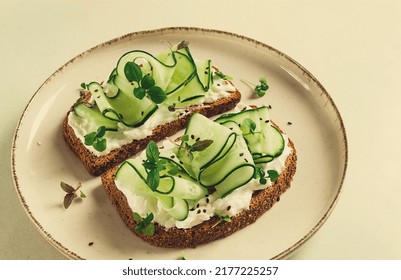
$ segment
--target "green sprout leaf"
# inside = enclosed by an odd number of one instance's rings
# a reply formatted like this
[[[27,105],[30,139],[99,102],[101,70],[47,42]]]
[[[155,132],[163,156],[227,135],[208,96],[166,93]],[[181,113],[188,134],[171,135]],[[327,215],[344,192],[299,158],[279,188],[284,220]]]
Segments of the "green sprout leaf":
[[[147,175],[146,182],[149,187],[152,191],[156,191],[157,187],[159,186],[160,178],[159,171],[156,169],[151,169],[148,173]]]
[[[190,148],[189,148],[191,152],[198,151],[202,151],[209,147],[213,142],[213,140],[207,139],[208,140],[203,140],[195,142]]]
[[[155,80],[148,74],[144,76],[141,81],[141,86],[145,89],[149,89],[153,87],[154,85],[155,87]]]
[[[279,176],[279,173],[275,170],[269,170],[265,171],[264,169],[260,167],[256,167],[255,173],[253,178],[255,179],[259,179],[259,183],[262,184],[266,184],[267,182],[267,178],[269,178],[271,182],[273,182],[277,180]]]
[[[141,100],[146,96],[146,92],[144,88],[140,87],[136,88],[134,88],[133,92],[135,97]]]
[[[101,126],[97,129],[96,136],[98,138],[100,138],[104,136],[106,131],[106,127],[105,126]]]
[[[142,218],[138,213],[134,212],[133,215],[134,220],[137,222],[135,229],[137,232],[142,233],[146,235],[153,235],[155,230],[154,223],[153,225],[152,221],[154,217],[153,213],[151,213],[144,218],[142,220]]]
[[[107,130],[105,126],[100,126],[97,130],[96,132],[92,132],[84,136],[84,141],[85,145],[89,146],[93,146],[97,151],[101,152],[105,150],[107,146],[107,142],[106,139],[103,138]]]
[[[276,181],[278,179],[279,175],[277,171],[275,170],[268,170],[267,172],[269,177],[272,182]]]
[[[157,104],[159,104],[163,102],[167,97],[165,93],[161,88],[157,86],[152,86],[154,87],[149,88],[148,93],[150,99]]]
[[[93,144],[93,146],[97,151],[101,152],[105,150],[107,146],[107,142],[106,139],[96,139]]]
[[[215,71],[214,74],[215,75],[219,78],[220,78],[224,80],[232,80],[232,77],[226,75],[219,71]]]
[[[84,136],[84,141],[85,145],[89,145],[87,146],[93,145],[94,142],[96,138],[96,132],[91,132],[93,133],[90,133]]]
[[[127,62],[125,66],[124,67],[124,73],[129,82],[140,82],[142,78],[142,71],[140,67],[134,62]]]
[[[81,183],[78,183],[78,186],[75,188],[68,184],[64,182],[60,182],[60,185],[63,191],[67,193],[66,194],[64,197],[63,201],[63,205],[65,209],[69,208],[72,203],[78,196],[77,194],[76,194],[78,190],[80,190],[80,196],[78,197],[85,198],[86,198],[86,195],[80,189],[82,187]]]
[[[256,124],[252,119],[248,118],[244,120],[241,126],[241,130],[244,135],[249,134],[255,134]]]
[[[259,84],[256,84],[245,80],[241,80],[245,83],[251,87],[257,95],[259,97],[263,97],[266,93],[266,92],[269,88],[269,86],[265,77],[260,77],[259,80]]]
[[[159,159],[159,153],[160,155],[157,144],[153,141],[150,141],[147,146],[146,150],[146,154],[147,158],[150,162],[154,162],[154,163],[158,161]]]
[[[127,62],[124,68],[124,73],[127,78],[129,82],[135,82],[139,85],[133,89],[133,93],[135,97],[142,100],[146,95],[155,103],[158,104],[162,103],[167,97],[167,96],[163,89],[155,85],[156,83],[153,77],[149,74],[143,75],[141,68],[134,62]]]
[[[165,168],[166,161],[162,159],[159,158],[160,153],[157,145],[154,141],[150,141],[147,146],[146,149],[146,155],[147,159],[142,164],[147,172],[146,182],[148,186],[152,191],[156,191],[158,186],[159,186],[160,180],[160,171],[165,169],[166,167]]]
[[[187,158],[190,161],[192,161],[194,157],[193,152],[199,152],[204,150],[208,147],[214,142],[210,139],[200,140],[195,141],[191,146],[188,142],[189,140],[189,136],[184,134],[181,138],[181,145],[179,146],[177,154],[178,158],[183,159]]]

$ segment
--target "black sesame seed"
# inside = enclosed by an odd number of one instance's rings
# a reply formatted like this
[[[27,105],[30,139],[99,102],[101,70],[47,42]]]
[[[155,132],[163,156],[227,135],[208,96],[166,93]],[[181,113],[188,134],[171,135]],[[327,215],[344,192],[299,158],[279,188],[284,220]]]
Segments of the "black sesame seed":
[[[278,197],[277,200],[277,202],[280,201],[280,197]]]
[[[189,136],[192,138],[190,139],[195,139],[194,135]]]
[[[171,155],[170,158],[173,159],[175,158],[175,155]]]
[[[206,198],[206,203],[209,203],[210,199],[209,201],[209,198]]]
[[[197,214],[200,214],[201,212],[200,208],[197,212]]]
[[[95,243],[93,242],[89,242],[88,245],[91,246]]]
[[[269,120],[265,120],[265,123],[269,123]]]
[[[98,89],[95,89],[94,92],[98,92]]]
[[[226,210],[229,211],[231,208],[231,206],[229,205]]]
[[[287,122],[288,125],[292,125],[292,122]]]
[[[206,213],[207,212],[206,209],[203,209],[203,213]]]
[[[199,208],[200,204],[198,203],[196,207],[197,208]]]
[[[141,115],[143,116],[144,115],[144,111],[141,111]]]
[[[248,164],[248,161],[245,157],[244,159],[246,163],[247,162]]]
[[[195,141],[196,141],[196,142],[200,140],[200,138],[198,136]]]
[[[239,156],[243,156],[244,154],[245,153],[240,153]]]

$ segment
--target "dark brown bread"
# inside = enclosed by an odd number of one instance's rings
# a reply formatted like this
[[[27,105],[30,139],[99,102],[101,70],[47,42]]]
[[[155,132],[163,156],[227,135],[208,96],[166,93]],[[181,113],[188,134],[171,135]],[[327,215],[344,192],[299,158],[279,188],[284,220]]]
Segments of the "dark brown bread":
[[[75,134],[73,129],[68,123],[68,116],[73,110],[69,111],[63,123],[63,136],[73,152],[78,156],[89,173],[94,176],[98,176],[114,166],[118,165],[126,159],[136,154],[146,148],[147,144],[152,140],[156,142],[174,134],[186,127],[190,117],[193,113],[197,112],[209,117],[228,111],[234,108],[240,100],[241,96],[240,92],[236,90],[227,97],[219,99],[213,103],[209,103],[205,106],[196,106],[190,107],[190,112],[184,115],[178,119],[168,123],[159,126],[154,129],[151,135],[146,138],[139,140],[134,140],[130,143],[124,145],[120,148],[116,149],[105,155],[97,156],[90,151]],[[84,99],[89,97],[85,96]]]
[[[133,212],[129,205],[125,196],[116,186],[114,182],[114,178],[117,167],[106,172],[101,177],[105,190],[125,224],[137,235],[144,240],[155,246],[184,248],[193,247],[226,237],[247,226],[255,222],[258,218],[275,204],[280,198],[280,197],[289,187],[296,170],[297,154],[293,142],[290,140],[288,145],[292,148],[292,152],[285,161],[285,169],[271,186],[263,190],[258,191],[254,191],[249,209],[243,211],[231,218],[231,222],[219,222],[219,217],[212,217],[211,219],[189,229],[184,229],[172,228],[167,230],[162,226],[155,224],[155,233],[151,236],[136,232],[135,228],[137,224],[133,218]]]

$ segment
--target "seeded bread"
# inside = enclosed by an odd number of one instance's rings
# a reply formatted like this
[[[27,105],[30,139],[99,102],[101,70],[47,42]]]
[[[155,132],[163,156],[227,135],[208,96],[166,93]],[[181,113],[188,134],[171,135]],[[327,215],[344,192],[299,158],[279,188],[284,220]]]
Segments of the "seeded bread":
[[[65,140],[71,149],[79,158],[89,173],[94,176],[98,176],[106,171],[146,148],[147,144],[152,140],[156,142],[161,140],[176,133],[180,130],[186,127],[190,117],[193,113],[197,112],[209,117],[228,111],[234,108],[240,100],[241,96],[240,92],[236,90],[227,97],[218,99],[219,100],[206,104],[206,106],[197,106],[189,107],[189,112],[185,114],[178,119],[168,123],[158,126],[152,131],[152,135],[140,140],[135,140],[105,155],[99,156],[93,154],[75,134],[73,129],[68,123],[68,114],[72,114],[72,109],[68,112],[63,124],[63,135]],[[81,98],[81,102],[90,98],[90,93],[86,93],[86,95]]]
[[[167,230],[162,226],[156,223],[155,226],[155,233],[151,236],[136,232],[135,229],[137,223],[133,218],[133,212],[129,205],[125,196],[116,186],[114,182],[114,177],[118,167],[116,167],[104,173],[101,177],[105,190],[123,221],[131,231],[147,242],[155,246],[177,248],[193,248],[212,241],[226,237],[247,226],[255,222],[258,218],[275,204],[280,198],[280,197],[289,187],[296,170],[297,154],[293,143],[290,139],[288,145],[292,148],[292,152],[285,161],[285,169],[271,186],[263,190],[254,191],[251,201],[249,209],[243,211],[231,218],[231,222],[218,221],[221,219],[217,217],[212,217],[211,219],[189,229],[184,229],[172,228]]]

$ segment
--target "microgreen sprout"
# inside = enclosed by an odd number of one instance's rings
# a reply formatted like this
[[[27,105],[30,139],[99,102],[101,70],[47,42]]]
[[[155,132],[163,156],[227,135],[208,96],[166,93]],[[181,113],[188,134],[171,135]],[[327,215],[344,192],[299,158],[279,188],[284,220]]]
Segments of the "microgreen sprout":
[[[107,142],[105,138],[102,137],[104,136],[106,131],[106,127],[105,126],[101,126],[94,132],[92,132],[84,136],[84,141],[85,145],[89,146],[93,146],[97,151],[101,152],[105,150],[107,145]]]
[[[254,179],[259,179],[259,183],[262,184],[266,184],[267,182],[267,178],[269,178],[271,182],[273,182],[277,180],[279,176],[278,172],[275,170],[269,170],[265,171],[264,169],[260,167],[256,167],[255,173],[254,175]]]
[[[222,73],[223,72],[218,71],[214,71],[214,75],[219,78],[224,80],[228,80],[228,81],[232,80],[232,77],[229,76]]]
[[[65,209],[67,209],[71,204],[74,199],[78,198],[77,191],[79,190],[80,192],[79,197],[82,198],[86,198],[86,195],[80,190],[82,186],[81,183],[78,183],[78,186],[75,188],[68,184],[64,182],[61,182],[60,185],[63,190],[67,193],[64,197],[63,204]]]
[[[218,214],[215,214],[216,218],[217,216],[219,220],[213,225],[212,224],[212,228],[213,228],[222,222],[230,222],[232,221],[230,216],[226,215],[227,216],[222,216]]]
[[[193,157],[193,152],[197,152],[202,151],[209,147],[213,142],[214,141],[210,139],[202,140],[198,140],[191,144],[188,143],[190,136],[185,134],[181,138],[181,144],[179,147],[177,155],[180,158],[186,157],[191,161],[193,160],[194,156]],[[191,138],[195,138],[193,135]]]
[[[166,94],[163,89],[155,85],[155,81],[153,77],[149,74],[143,75],[142,71],[140,66],[134,62],[127,62],[124,68],[124,73],[127,78],[129,82],[136,82],[138,86],[134,88],[133,93],[135,97],[142,100],[146,95],[154,102],[158,104],[162,102],[167,98]]]
[[[142,233],[146,235],[153,235],[155,230],[154,223],[153,225],[152,221],[154,217],[153,213],[148,214],[145,218],[142,218],[138,213],[134,212],[133,213],[133,217],[137,224],[135,228],[136,231],[140,233]]]
[[[269,88],[269,85],[268,85],[265,77],[260,77],[259,80],[259,84],[257,84],[244,80],[241,81],[245,83],[249,86],[250,86],[259,97],[263,97],[266,93],[266,92]]]
[[[252,136],[255,132],[256,126],[256,124],[252,119],[248,118],[244,120],[240,128],[243,134],[243,135],[252,134]]]
[[[162,159],[159,158],[159,150],[157,145],[154,141],[150,141],[147,146],[146,150],[146,154],[147,158],[143,163],[143,165],[147,171],[147,175],[146,182],[149,187],[152,191],[156,191],[157,187],[159,186],[160,178],[160,171],[166,169],[165,165],[166,161]]]

